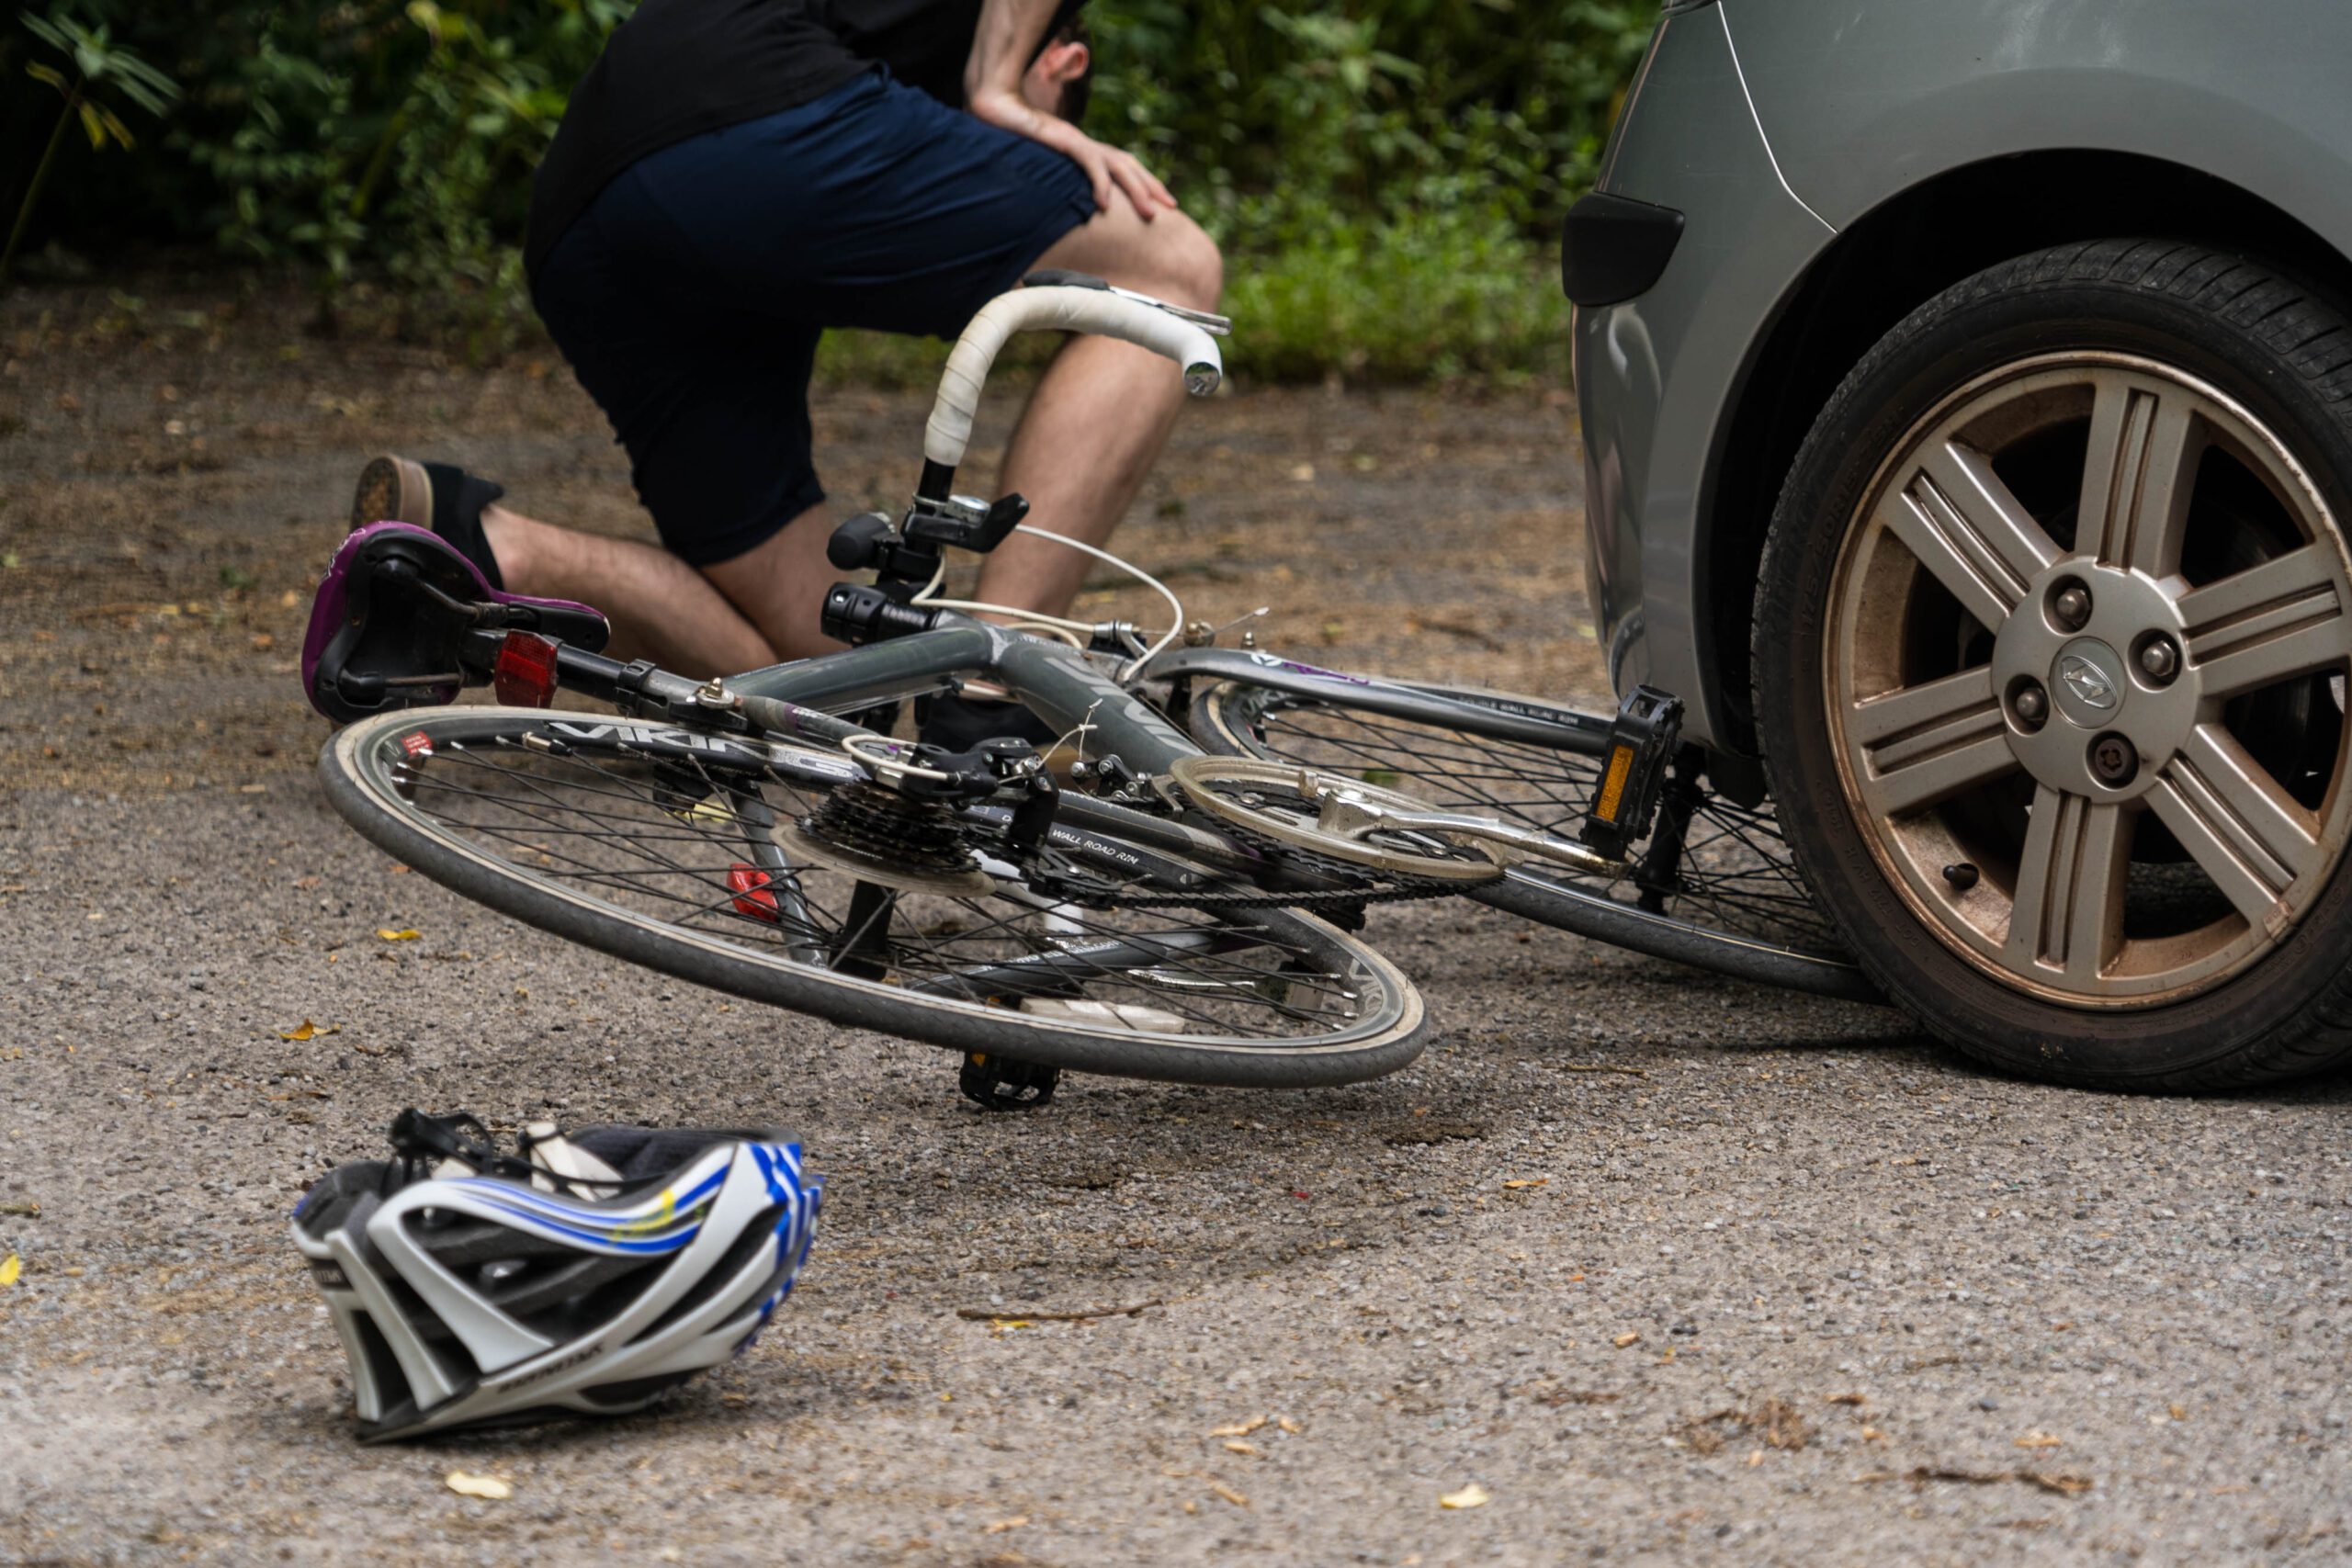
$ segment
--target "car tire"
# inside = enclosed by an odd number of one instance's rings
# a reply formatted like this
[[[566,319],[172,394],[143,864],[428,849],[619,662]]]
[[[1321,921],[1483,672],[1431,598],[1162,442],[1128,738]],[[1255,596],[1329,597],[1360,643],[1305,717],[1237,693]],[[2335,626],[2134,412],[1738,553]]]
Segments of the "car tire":
[[[2258,262],[2202,244],[2123,238],[2061,246],[1997,265],[1939,293],[1880,339],[1824,407],[1792,463],[1770,523],[1752,623],[1758,735],[1793,855],[1868,973],[1938,1036],[2000,1069],[2087,1088],[2174,1091],[2247,1086],[2308,1073],[2352,1058],[2352,882],[2343,852],[2352,819],[2352,728],[2343,717],[2352,608],[2345,526],[2352,518],[2352,325],[2333,303]]]

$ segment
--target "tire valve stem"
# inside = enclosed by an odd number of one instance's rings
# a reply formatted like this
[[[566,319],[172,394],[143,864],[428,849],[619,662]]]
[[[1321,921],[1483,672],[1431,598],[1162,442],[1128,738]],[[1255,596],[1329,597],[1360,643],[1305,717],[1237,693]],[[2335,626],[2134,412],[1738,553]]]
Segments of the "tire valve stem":
[[[1941,875],[1955,892],[1964,893],[1973,888],[1980,879],[1979,868],[1973,863],[1959,862],[1943,866]]]

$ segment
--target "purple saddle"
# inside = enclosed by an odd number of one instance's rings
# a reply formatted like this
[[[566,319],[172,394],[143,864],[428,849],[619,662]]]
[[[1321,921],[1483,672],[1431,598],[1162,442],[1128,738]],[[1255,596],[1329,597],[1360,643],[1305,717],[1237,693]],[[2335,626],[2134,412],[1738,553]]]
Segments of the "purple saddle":
[[[496,591],[458,549],[428,530],[389,520],[359,527],[344,539],[316,592],[300,662],[305,693],[314,708],[339,724],[384,711],[453,702],[463,686],[486,683],[491,676],[480,631],[527,630],[592,653],[609,640],[610,625],[601,612],[582,604],[514,595]]]

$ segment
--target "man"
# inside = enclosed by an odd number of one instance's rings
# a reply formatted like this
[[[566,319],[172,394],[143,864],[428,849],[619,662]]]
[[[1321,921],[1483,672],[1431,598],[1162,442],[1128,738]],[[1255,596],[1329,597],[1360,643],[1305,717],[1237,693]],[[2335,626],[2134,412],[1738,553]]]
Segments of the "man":
[[[829,650],[818,611],[835,573],[822,553],[833,524],[811,457],[807,389],[819,336],[831,326],[954,337],[979,306],[1038,266],[1077,269],[1192,308],[1215,308],[1223,275],[1216,247],[1140,163],[1079,130],[1092,60],[1074,0],[645,0],[579,86],[536,182],[525,260],[543,321],[631,456],[634,482],[667,548],[579,533],[499,505],[500,487],[446,466],[382,456],[362,471],[353,521],[396,518],[432,526],[511,592],[596,604],[614,618],[616,644],[685,674],[726,673]],[[1028,497],[1035,526],[1099,544],[1125,512],[1163,444],[1183,391],[1164,360],[1125,343],[1084,336],[1066,344],[1039,383],[1011,441],[1001,488]],[[980,598],[1051,614],[1065,611],[1085,575],[1079,552],[1016,535],[985,563]]]

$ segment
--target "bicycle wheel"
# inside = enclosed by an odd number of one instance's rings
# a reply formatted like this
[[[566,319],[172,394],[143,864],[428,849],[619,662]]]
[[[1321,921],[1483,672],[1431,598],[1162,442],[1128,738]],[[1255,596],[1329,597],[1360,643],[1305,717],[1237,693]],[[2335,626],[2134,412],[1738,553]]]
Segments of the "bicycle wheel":
[[[1310,915],[1247,902],[1256,892],[1159,852],[1057,824],[1041,853],[1018,866],[1004,840],[1011,813],[989,807],[923,808],[874,784],[846,754],[594,715],[487,707],[380,716],[340,731],[322,753],[320,771],[333,806],[370,841],[463,896],[614,956],[752,999],[953,1049],[1095,1073],[1233,1086],[1303,1087],[1355,1081],[1396,1070],[1418,1055],[1423,1020],[1419,994],[1388,961]]]
[[[1572,737],[1590,735],[1590,722],[1556,705],[1521,696],[1450,686],[1349,682],[1329,695],[1281,691],[1243,681],[1208,684],[1192,697],[1190,731],[1210,751],[1294,762],[1406,792],[1442,808],[1486,813],[1563,838],[1573,838],[1598,782],[1600,759],[1568,748]],[[1668,788],[1649,846],[1679,853],[1647,853],[1629,879],[1610,885],[1558,868],[1516,865],[1499,881],[1464,890],[1465,897],[1602,942],[1742,978],[1851,999],[1879,1000],[1795,871],[1770,804],[1749,808],[1724,799],[1679,767]],[[1427,713],[1430,697],[1451,705],[1442,721]],[[1546,744],[1546,728],[1557,729],[1558,744]]]

